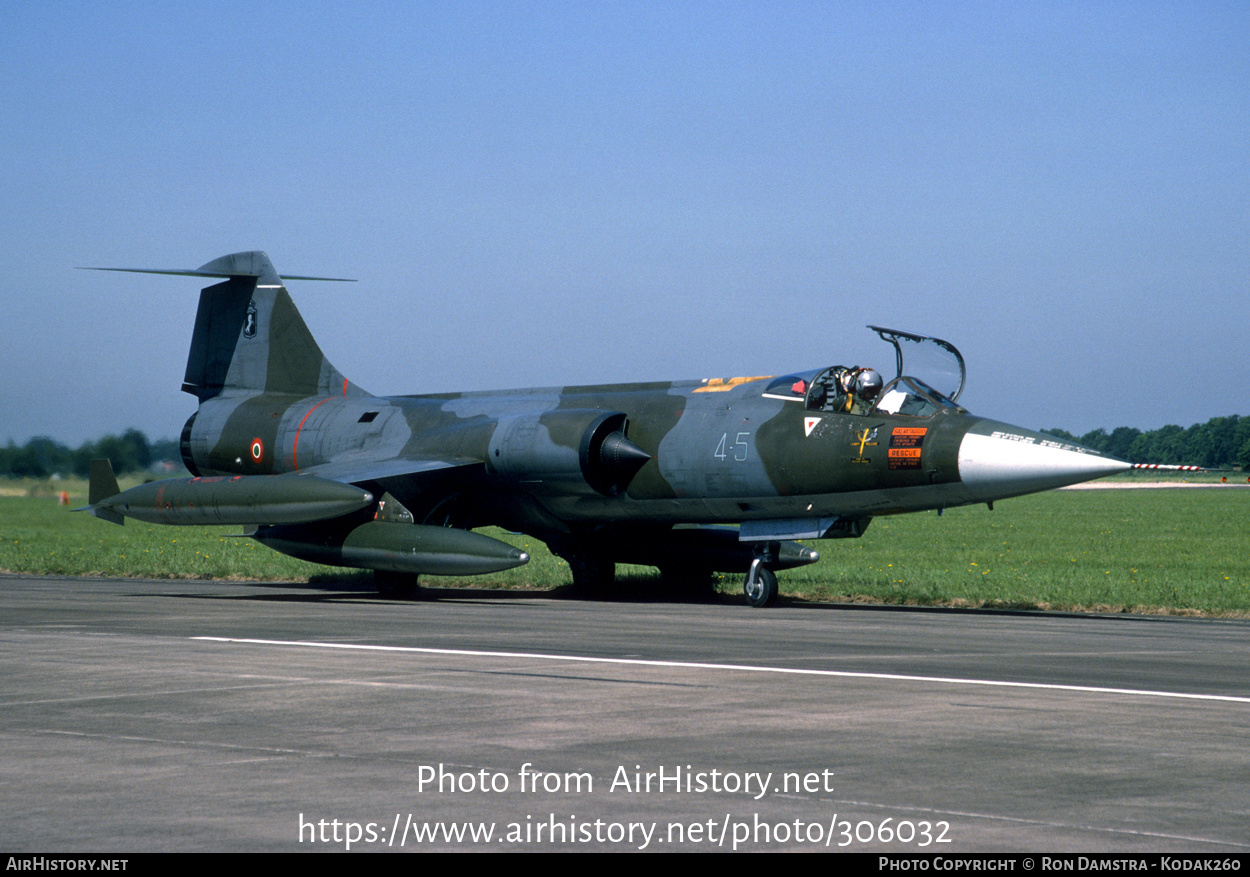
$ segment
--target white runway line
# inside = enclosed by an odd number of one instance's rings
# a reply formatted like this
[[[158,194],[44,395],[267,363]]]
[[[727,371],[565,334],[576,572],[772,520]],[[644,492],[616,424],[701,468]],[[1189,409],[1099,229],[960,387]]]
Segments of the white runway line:
[[[859,672],[712,663],[615,658],[534,653],[391,646],[377,645],[199,636],[191,638],[196,641],[354,651],[369,651],[450,656],[518,659],[641,666],[661,668],[696,669],[843,678],[867,679],[1060,691],[1131,696],[1140,696],[1250,704],[1250,697],[1071,685]]]

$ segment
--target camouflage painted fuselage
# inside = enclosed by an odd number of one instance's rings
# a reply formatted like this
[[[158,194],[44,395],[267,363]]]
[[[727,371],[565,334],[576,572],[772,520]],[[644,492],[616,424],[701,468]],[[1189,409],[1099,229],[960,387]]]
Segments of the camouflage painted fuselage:
[[[146,519],[178,524],[202,520],[209,505],[219,520],[253,525],[255,538],[281,551],[310,559],[405,574],[491,571],[527,561],[525,553],[467,530],[491,524],[538,537],[571,562],[575,578],[603,580],[618,560],[692,572],[749,568],[747,596],[762,606],[776,590],[771,570],[812,562],[818,554],[790,540],[860,536],[873,516],[985,502],[1081,481],[1124,468],[1125,464],[1046,436],[970,415],[955,403],[963,382],[963,359],[948,342],[877,328],[897,351],[897,378],[858,399],[842,366],[769,378],[737,378],[376,398],[353,384],[325,359],[265,253],[251,252],[222,257],[193,271],[156,272],[226,279],[202,291],[183,388],[201,401],[182,433],[183,461],[196,476],[229,476],[230,485],[207,477],[119,493],[110,474],[93,487],[92,509],[111,520],[138,515],[134,503],[159,503],[142,511]],[[903,346],[931,343],[957,361],[958,383],[947,396],[903,371]],[[363,488],[367,507],[338,517],[317,518],[317,503],[339,503],[338,484]],[[252,516],[236,497],[260,495]]]
[[[772,379],[760,380],[567,387],[516,391],[380,398],[363,395],[293,397],[261,393],[244,400],[222,395],[201,404],[188,435],[190,461],[204,474],[267,474],[359,466],[380,473],[388,462],[403,471],[414,461],[445,464],[438,469],[380,477],[387,489],[419,518],[455,497],[459,508],[472,507],[472,526],[496,525],[537,535],[623,521],[659,523],[722,523],[781,518],[860,517],[977,502],[981,497],[961,488],[957,454],[964,434],[980,425],[986,435],[996,424],[943,408],[927,418],[883,413],[861,415],[808,409],[802,396],[784,400],[764,394]],[[622,486],[606,470],[604,483],[596,483],[596,468],[608,469],[584,450],[585,435],[605,413],[622,413],[626,438],[650,457]],[[438,472],[456,471],[452,484],[439,484]]]

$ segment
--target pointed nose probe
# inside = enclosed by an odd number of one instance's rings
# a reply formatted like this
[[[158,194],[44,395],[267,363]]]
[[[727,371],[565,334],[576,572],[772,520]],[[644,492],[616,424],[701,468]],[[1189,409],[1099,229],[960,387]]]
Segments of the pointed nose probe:
[[[1131,469],[1131,464],[1055,437],[996,422],[982,421],[961,439],[958,455],[958,468],[963,487],[973,501],[988,501],[1071,485]]]

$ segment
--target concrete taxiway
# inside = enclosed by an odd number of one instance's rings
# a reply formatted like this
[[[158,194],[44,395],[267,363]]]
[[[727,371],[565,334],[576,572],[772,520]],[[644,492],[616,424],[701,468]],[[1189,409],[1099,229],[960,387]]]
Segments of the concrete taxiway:
[[[128,852],[165,850],[456,849],[836,850],[952,853],[978,851],[1247,853],[1250,821],[1250,622],[1223,620],[995,613],[797,604],[755,611],[736,603],[585,602],[527,593],[447,590],[435,601],[391,604],[353,587],[3,576],[0,585],[0,849],[44,852]]]

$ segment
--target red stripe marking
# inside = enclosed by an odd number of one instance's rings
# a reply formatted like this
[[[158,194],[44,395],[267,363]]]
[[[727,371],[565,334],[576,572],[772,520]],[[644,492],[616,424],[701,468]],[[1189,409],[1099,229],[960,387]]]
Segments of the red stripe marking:
[[[292,455],[293,459],[293,466],[295,470],[299,470],[297,457],[299,437],[306,421],[313,411],[322,404],[328,401],[332,396],[322,400],[312,407],[304,416],[297,430],[293,443]]]

